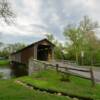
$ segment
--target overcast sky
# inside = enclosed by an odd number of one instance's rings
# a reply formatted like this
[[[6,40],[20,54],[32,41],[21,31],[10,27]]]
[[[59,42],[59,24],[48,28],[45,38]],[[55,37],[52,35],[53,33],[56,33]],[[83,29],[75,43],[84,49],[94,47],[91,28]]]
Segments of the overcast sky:
[[[63,31],[65,26],[70,23],[77,23],[81,20],[83,16],[87,15],[91,17],[94,21],[96,21],[100,23],[100,0],[7,0],[10,1],[12,3],[12,7],[14,11],[15,11],[17,16],[16,21],[16,25],[7,26],[5,23],[1,21],[0,28],[0,41],[8,43],[22,42],[25,43],[31,43],[34,41],[41,39],[45,37],[45,34],[51,33],[52,34],[60,41],[64,41]],[[99,36],[100,38],[100,35],[98,35]],[[98,34],[100,34],[99,32]]]

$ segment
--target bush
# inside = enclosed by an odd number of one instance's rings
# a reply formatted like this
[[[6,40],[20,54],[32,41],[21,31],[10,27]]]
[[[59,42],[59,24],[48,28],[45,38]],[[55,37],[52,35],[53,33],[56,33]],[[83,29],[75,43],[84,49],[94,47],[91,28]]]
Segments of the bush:
[[[70,80],[70,75],[68,74],[64,74],[63,72],[61,79],[61,81],[64,81],[67,82],[65,81],[69,82]]]

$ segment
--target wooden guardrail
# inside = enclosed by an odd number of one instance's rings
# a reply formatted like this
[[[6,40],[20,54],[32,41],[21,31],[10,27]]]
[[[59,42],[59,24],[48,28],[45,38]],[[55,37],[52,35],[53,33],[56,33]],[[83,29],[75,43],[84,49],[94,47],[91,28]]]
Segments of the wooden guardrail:
[[[62,67],[58,65],[60,64],[55,64],[55,65],[44,61],[34,60],[36,59],[31,59],[31,61],[29,61],[29,68],[32,73],[32,70],[35,70],[30,68],[32,68],[32,65],[34,68],[35,63],[40,64],[42,67],[42,69],[47,69],[49,67],[55,68],[57,72],[58,71],[62,73],[68,74],[82,78],[86,79],[91,80],[92,84],[92,86],[95,86],[95,80],[93,72],[93,69],[92,68],[88,69],[72,68],[65,66],[67,67]],[[88,77],[86,77],[77,73],[72,72],[72,71],[76,71],[88,73],[90,74],[90,78]],[[33,62],[33,63],[32,64],[32,62]],[[38,64],[38,66],[39,66],[39,65]]]
[[[56,59],[50,62],[54,62],[66,64],[74,66],[77,66],[77,63],[74,61],[64,60]]]

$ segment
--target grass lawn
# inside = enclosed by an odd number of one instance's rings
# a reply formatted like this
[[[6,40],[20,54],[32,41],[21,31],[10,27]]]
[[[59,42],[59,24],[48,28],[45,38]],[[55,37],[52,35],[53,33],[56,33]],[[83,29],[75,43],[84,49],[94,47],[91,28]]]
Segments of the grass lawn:
[[[3,67],[9,65],[9,61],[7,60],[0,60],[0,67]]]
[[[18,84],[19,83],[15,83],[15,80],[0,80],[0,100],[72,100],[72,99],[68,97],[58,96],[53,94],[49,94],[44,92],[37,91],[29,89],[23,86]]]
[[[93,98],[95,100],[100,100],[100,85],[96,84],[96,86],[94,87],[91,86],[91,81],[83,79],[76,77],[71,76],[70,78],[70,82],[65,82],[61,81],[62,75],[62,74],[55,71],[56,70],[52,70],[48,69],[50,70],[41,71],[37,73],[35,73],[31,76],[30,77],[26,76],[21,78],[18,78],[18,80],[28,83],[40,88],[55,90],[60,92],[64,92],[70,94],[78,96],[89,97]]]

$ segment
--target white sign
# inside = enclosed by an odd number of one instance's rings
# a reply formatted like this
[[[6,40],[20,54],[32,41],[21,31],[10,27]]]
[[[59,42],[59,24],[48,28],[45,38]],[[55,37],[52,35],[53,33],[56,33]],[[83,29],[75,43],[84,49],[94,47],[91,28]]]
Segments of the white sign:
[[[84,51],[81,51],[81,57],[84,57]]]

